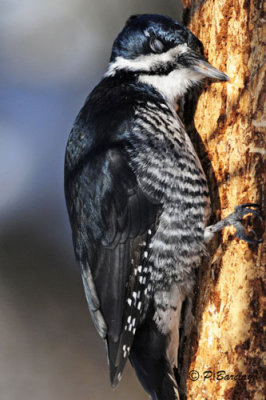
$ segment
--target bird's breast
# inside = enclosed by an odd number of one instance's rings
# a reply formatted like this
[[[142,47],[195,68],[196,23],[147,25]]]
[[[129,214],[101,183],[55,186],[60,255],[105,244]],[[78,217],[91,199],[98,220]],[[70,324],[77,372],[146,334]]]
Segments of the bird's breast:
[[[157,289],[169,286],[174,282],[189,280],[193,268],[199,265],[204,250],[203,235],[207,217],[209,213],[209,196],[206,178],[197,155],[189,137],[186,133],[182,124],[173,110],[164,103],[156,104],[149,102],[136,110],[134,132],[136,141],[131,150],[131,155],[138,181],[144,192],[155,198],[162,203],[162,211],[158,220],[157,228],[149,244],[149,260],[152,266],[152,273],[151,280]]]

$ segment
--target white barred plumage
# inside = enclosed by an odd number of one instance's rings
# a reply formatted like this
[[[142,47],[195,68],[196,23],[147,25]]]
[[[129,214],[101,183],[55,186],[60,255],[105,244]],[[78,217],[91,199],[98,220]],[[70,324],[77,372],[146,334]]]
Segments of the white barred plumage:
[[[179,396],[174,371],[176,366],[179,341],[179,326],[182,304],[193,286],[194,278],[193,270],[198,266],[205,250],[204,241],[209,239],[226,225],[235,224],[238,237],[252,243],[260,242],[246,237],[244,230],[239,221],[249,212],[258,215],[257,211],[247,208],[251,204],[236,208],[235,213],[211,227],[206,227],[210,211],[210,203],[207,181],[192,143],[175,108],[177,97],[184,99],[186,91],[207,77],[224,81],[229,80],[225,74],[211,66],[204,57],[202,44],[190,31],[171,18],[158,15],[139,15],[130,18],[114,43],[110,61],[106,75],[91,93],[77,117],[68,141],[65,162],[65,192],[72,229],[76,256],[81,266],[84,286],[89,307],[95,327],[106,343],[111,383],[115,387],[121,379],[127,358],[131,361],[140,381],[153,400],[177,400]]]

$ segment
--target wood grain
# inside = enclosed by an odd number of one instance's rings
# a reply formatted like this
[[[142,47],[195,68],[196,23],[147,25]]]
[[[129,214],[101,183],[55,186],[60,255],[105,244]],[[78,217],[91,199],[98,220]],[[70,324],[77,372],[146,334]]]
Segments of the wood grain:
[[[265,176],[265,124],[263,109],[265,102],[265,65],[262,61],[266,50],[262,39],[266,38],[262,1],[234,0],[214,1],[184,0],[184,21],[192,32],[203,42],[206,56],[211,64],[230,76],[230,82],[212,84],[204,89],[199,99],[195,115],[195,126],[199,134],[212,167],[206,171],[210,182],[215,219],[223,218],[233,211],[236,205],[248,202],[265,204],[264,186]],[[197,381],[187,380],[187,399],[264,399],[263,360],[263,306],[265,299],[263,292],[265,256],[263,245],[253,246],[234,238],[234,228],[225,229],[208,265],[203,265],[199,274],[199,284],[195,315],[195,323],[196,331],[192,338],[192,353],[189,370],[196,370],[201,374]],[[232,378],[219,380],[202,378],[205,370],[211,370],[214,374],[223,369]]]

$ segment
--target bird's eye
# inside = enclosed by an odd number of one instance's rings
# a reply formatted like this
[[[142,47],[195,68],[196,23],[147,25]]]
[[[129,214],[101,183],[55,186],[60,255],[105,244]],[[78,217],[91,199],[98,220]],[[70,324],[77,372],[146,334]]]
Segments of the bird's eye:
[[[153,52],[158,53],[162,53],[164,49],[164,45],[159,39],[155,38],[151,38],[150,43],[150,47]]]

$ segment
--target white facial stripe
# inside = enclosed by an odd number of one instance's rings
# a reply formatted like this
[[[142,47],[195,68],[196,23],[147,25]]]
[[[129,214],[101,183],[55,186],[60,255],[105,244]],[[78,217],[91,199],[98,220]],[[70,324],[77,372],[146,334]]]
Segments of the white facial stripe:
[[[195,85],[195,82],[200,81],[204,78],[204,76],[188,68],[178,70],[174,70],[167,75],[140,75],[139,80],[140,82],[145,83],[151,85],[157,89],[166,99],[171,105],[175,104],[178,97],[184,94],[191,85]]]
[[[166,52],[160,54],[156,54],[142,55],[134,59],[126,59],[122,57],[117,57],[113,62],[109,64],[108,69],[105,75],[106,77],[115,75],[116,71],[120,70],[137,71],[150,71],[157,64],[163,63],[165,64],[172,61],[179,55],[187,51],[188,48],[186,44],[182,44],[175,47],[171,49]]]

